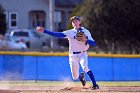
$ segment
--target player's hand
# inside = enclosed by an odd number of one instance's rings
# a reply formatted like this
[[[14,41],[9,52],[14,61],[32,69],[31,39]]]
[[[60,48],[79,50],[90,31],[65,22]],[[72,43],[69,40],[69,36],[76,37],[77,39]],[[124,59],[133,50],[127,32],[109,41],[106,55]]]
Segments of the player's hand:
[[[44,28],[39,26],[36,28],[36,31],[40,32],[44,32]]]

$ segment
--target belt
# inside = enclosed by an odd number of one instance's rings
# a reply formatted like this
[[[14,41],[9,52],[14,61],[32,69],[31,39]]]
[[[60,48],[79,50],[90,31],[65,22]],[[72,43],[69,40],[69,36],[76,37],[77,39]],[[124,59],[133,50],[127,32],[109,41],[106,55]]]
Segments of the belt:
[[[79,52],[70,52],[74,54],[79,54],[83,52],[84,52],[86,51],[83,51]]]

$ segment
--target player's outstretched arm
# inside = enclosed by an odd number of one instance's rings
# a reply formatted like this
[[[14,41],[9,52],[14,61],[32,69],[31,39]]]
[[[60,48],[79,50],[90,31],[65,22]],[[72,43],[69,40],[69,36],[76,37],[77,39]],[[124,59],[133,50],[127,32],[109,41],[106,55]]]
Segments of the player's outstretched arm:
[[[42,27],[38,27],[35,29],[39,32],[43,32],[46,33],[55,37],[59,37],[59,38],[67,36],[65,35],[61,32],[54,32],[46,30]]]
[[[54,32],[46,30],[44,30],[44,33],[46,33],[55,37],[61,37],[59,38],[63,37],[67,36],[63,34],[64,33],[58,32]]]

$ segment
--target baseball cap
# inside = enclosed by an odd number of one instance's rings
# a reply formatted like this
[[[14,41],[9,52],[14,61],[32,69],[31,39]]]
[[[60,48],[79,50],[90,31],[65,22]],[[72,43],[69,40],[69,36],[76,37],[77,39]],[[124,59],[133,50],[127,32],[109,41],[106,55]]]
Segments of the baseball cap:
[[[78,16],[74,16],[70,18],[70,22],[71,22],[75,19],[80,21],[80,18]]]

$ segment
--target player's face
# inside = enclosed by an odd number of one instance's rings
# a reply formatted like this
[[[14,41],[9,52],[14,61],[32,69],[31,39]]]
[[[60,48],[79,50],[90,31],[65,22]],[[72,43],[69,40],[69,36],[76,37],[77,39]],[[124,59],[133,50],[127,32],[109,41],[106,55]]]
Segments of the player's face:
[[[74,19],[72,22],[72,26],[75,28],[80,28],[81,21]]]

